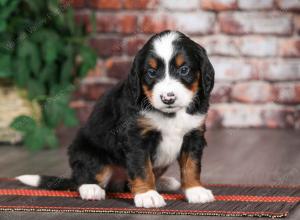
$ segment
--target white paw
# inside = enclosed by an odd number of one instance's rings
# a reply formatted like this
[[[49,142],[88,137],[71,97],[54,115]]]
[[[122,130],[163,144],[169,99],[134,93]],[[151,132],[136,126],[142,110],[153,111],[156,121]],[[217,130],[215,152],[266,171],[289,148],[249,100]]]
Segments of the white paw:
[[[185,190],[185,194],[186,198],[189,203],[204,203],[211,202],[215,200],[211,190],[209,190],[203,187],[199,186],[200,187],[195,187],[189,188]]]
[[[82,199],[85,200],[100,200],[105,199],[105,190],[102,189],[99,185],[95,184],[84,184],[79,187],[79,193]]]
[[[156,183],[156,187],[158,191],[175,191],[179,189],[181,185],[179,181],[178,181],[173,177],[163,176],[159,178]]]
[[[154,190],[149,190],[148,192],[136,194],[134,198],[135,206],[137,207],[152,208],[156,208],[161,207],[166,205],[166,204],[163,197],[156,191]]]

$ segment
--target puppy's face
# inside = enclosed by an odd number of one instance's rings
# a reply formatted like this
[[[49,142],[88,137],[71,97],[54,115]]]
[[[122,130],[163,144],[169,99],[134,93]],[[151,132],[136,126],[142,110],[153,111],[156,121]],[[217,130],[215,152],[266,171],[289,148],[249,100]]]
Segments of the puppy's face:
[[[173,113],[183,108],[187,108],[196,96],[199,90],[202,78],[201,74],[201,66],[204,61],[201,61],[201,55],[199,51],[199,46],[184,35],[178,32],[174,32],[166,31],[151,38],[143,48],[136,59],[139,64],[138,73],[143,93],[154,108],[165,113]]]

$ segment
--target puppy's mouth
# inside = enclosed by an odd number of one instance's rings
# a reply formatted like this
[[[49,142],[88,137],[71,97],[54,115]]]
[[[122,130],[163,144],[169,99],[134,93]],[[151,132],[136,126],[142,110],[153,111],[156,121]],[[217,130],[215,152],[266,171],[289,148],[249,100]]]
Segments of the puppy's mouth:
[[[173,113],[178,111],[183,107],[179,106],[176,106],[171,105],[167,106],[159,109],[163,112],[168,113]]]

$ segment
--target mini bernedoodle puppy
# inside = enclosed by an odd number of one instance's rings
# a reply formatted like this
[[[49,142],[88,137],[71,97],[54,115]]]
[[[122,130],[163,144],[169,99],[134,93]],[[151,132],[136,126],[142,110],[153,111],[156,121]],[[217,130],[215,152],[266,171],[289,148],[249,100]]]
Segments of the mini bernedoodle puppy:
[[[86,124],[79,131],[69,149],[69,162],[72,169],[71,179],[65,178],[35,175],[23,175],[16,178],[25,184],[41,188],[59,190],[74,189],[78,190],[82,199],[89,200],[101,200],[105,198],[105,190],[114,189],[114,185],[117,190],[125,189],[127,185],[134,195],[134,202],[137,207],[161,207],[166,205],[164,199],[157,191],[176,191],[181,187],[189,203],[204,203],[213,201],[214,197],[211,191],[203,187],[200,180],[201,160],[203,150],[206,145],[206,141],[204,136],[206,115],[209,107],[209,97],[214,84],[214,70],[207,56],[205,49],[180,32],[174,31],[165,31],[153,36],[136,55],[128,78],[121,82],[104,95],[96,105]],[[181,177],[181,184],[174,178],[162,175],[175,160],[179,162]]]

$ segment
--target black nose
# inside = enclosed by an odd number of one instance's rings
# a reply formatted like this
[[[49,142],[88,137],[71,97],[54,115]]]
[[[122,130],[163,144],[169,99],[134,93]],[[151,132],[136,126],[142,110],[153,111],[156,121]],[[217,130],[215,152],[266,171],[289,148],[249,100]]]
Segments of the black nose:
[[[162,95],[160,97],[163,103],[169,105],[173,104],[175,102],[176,98],[174,93],[172,92],[168,92],[166,96]]]

